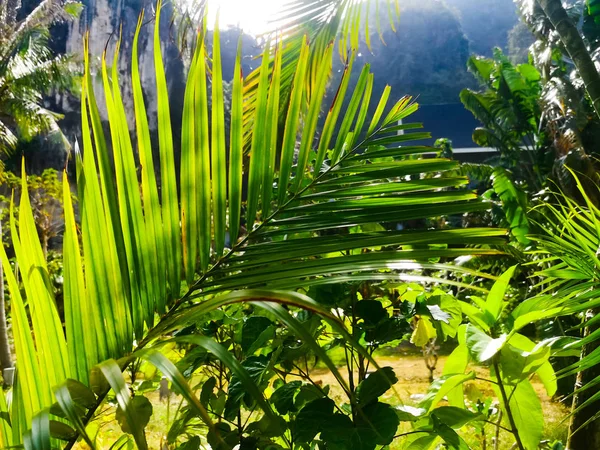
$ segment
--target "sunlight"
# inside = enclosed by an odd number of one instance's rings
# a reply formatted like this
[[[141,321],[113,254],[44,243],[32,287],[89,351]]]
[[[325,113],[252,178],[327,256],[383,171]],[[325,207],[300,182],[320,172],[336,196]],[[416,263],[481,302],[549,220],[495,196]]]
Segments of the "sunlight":
[[[247,33],[256,35],[269,30],[269,21],[273,19],[282,8],[285,2],[281,0],[255,0],[251,2],[247,0],[208,0],[208,7],[209,27],[211,27],[215,20],[217,11],[220,11],[220,24],[223,26],[239,26]]]

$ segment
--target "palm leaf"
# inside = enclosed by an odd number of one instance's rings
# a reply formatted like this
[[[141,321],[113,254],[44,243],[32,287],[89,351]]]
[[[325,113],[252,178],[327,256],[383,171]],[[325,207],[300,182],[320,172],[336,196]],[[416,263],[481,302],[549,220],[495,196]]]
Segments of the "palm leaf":
[[[44,261],[26,192],[21,199],[19,228],[13,220],[12,237],[31,309],[29,315],[18,300],[12,304],[19,322],[15,329],[23,339],[16,350],[23,369],[17,376],[23,402],[13,403],[13,417],[24,416],[29,428],[36,414],[54,404],[51,388],[72,377],[88,383],[85,372],[99,363],[133,431],[137,447],[146,447],[145,437],[129,407],[129,397],[118,360],[183,326],[187,320],[215,305],[224,306],[221,295],[249,302],[239,291],[253,287],[267,290],[270,300],[284,304],[298,287],[365,279],[417,280],[424,283],[440,283],[440,279],[421,273],[427,269],[451,270],[454,258],[466,255],[494,255],[502,252],[488,246],[503,244],[507,231],[485,229],[414,231],[395,231],[397,223],[409,228],[411,221],[488,209],[489,205],[465,188],[466,178],[455,175],[456,161],[425,157],[436,150],[411,143],[430,135],[419,131],[399,134],[398,122],[419,108],[406,96],[386,110],[390,88],[378,99],[371,99],[373,76],[367,66],[361,70],[360,83],[351,91],[343,86],[350,76],[348,71],[322,130],[318,124],[326,85],[331,78],[332,43],[311,52],[306,40],[298,48],[298,58],[290,60],[285,41],[277,43],[274,65],[265,57],[258,73],[256,94],[248,80],[236,82],[233,137],[227,150],[223,128],[223,98],[219,88],[219,33],[213,33],[212,119],[209,123],[205,32],[200,33],[187,83],[182,134],[181,186],[177,189],[167,86],[160,51],[160,2],[154,37],[157,90],[161,193],[159,202],[143,98],[136,65],[132,73],[141,176],[137,170],[115,63],[110,76],[106,55],[103,59],[102,75],[113,152],[108,152],[92,87],[88,56],[82,94],[83,157],[77,156],[77,181],[81,213],[81,256],[72,207],[67,201],[67,231],[64,242],[69,312],[66,318],[66,339],[52,296],[44,282]],[[297,67],[292,97],[283,120],[279,120],[288,63]],[[241,148],[241,126],[253,128],[250,154],[244,164]],[[268,306],[285,324],[302,334],[298,324],[276,307]],[[379,107],[367,128],[366,114],[372,101]],[[377,233],[354,227],[376,223],[385,225]],[[18,286],[8,278],[13,298],[18,298]],[[357,6],[347,27],[356,29]],[[310,302],[295,302],[294,306],[316,309]],[[230,354],[211,346],[222,360]],[[225,158],[229,150],[232,159],[228,175]],[[92,316],[85,329],[76,321]],[[87,302],[74,312],[83,292]],[[97,396],[98,406],[106,396],[106,389]],[[182,308],[190,301],[198,304],[191,310]],[[297,158],[293,158],[297,137],[300,142]],[[179,292],[184,280],[188,285],[184,295]],[[400,131],[417,129],[419,125],[408,125]],[[32,318],[35,340],[27,324]],[[3,257],[4,270],[10,271],[9,262]],[[225,236],[240,236],[227,244]],[[278,130],[278,122],[285,122],[283,133]],[[243,375],[232,360],[231,368]],[[21,441],[22,432],[12,432]],[[231,182],[227,197],[227,175]],[[81,432],[81,424],[72,423]]]

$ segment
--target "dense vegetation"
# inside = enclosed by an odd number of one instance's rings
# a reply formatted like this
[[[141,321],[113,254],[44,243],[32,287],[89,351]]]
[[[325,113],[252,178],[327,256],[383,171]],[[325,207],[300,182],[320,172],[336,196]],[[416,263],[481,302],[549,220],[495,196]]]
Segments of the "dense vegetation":
[[[2,448],[51,449],[57,448],[304,449],[600,449],[598,287],[600,232],[600,195],[596,156],[600,118],[600,75],[595,67],[600,31],[599,1],[522,0],[518,2],[521,30],[503,2],[479,14],[465,2],[289,1],[271,36],[260,40],[204,23],[204,2],[126,6],[140,14],[131,35],[111,36],[101,55],[92,53],[98,44],[85,35],[81,62],[52,43],[51,35],[79,16],[89,21],[90,11],[73,2],[42,1],[38,4],[0,0],[0,148],[3,152],[0,179],[0,356],[5,390],[0,395],[0,440]],[[472,133],[475,144],[495,151],[484,164],[462,163],[454,159],[452,141],[440,138],[432,148],[421,143],[431,136],[410,117],[420,108],[412,97],[396,93],[389,82],[435,102],[454,97],[482,124]],[[408,396],[405,385],[411,352],[424,356],[418,363],[428,372],[426,384]],[[76,95],[80,104],[68,112],[79,119],[77,138],[70,141],[52,107],[71,102]],[[69,157],[45,166],[35,157],[55,140],[68,141]],[[468,52],[487,44],[473,24],[493,16],[492,45],[473,55]],[[419,78],[401,67],[418,67]],[[409,36],[423,45],[405,44]]]

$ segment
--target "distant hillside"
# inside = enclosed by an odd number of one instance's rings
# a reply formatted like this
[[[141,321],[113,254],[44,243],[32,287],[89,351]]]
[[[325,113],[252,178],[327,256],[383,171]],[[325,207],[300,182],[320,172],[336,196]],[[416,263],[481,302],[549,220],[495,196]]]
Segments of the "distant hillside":
[[[419,97],[419,101],[424,104],[449,103],[458,101],[459,91],[473,82],[473,77],[466,71],[466,63],[470,53],[469,44],[456,13],[439,0],[402,0],[401,4],[401,17],[395,33],[388,27],[383,33],[384,45],[377,35],[376,31],[372,30],[372,53],[363,45],[359,61],[370,63],[375,76],[375,93],[381,92],[386,84],[390,85],[396,94],[408,94]]]
[[[447,5],[454,10],[458,17],[464,32],[469,41],[470,51],[481,55],[491,56],[492,47],[500,47],[506,51],[508,46],[508,33],[518,21],[517,9],[514,0],[444,0]]]

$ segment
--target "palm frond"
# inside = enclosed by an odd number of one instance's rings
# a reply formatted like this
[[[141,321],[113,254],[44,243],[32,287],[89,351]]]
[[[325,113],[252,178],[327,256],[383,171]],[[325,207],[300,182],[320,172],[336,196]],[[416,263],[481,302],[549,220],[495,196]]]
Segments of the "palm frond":
[[[340,94],[322,130],[317,123],[331,69],[332,43],[317,51],[304,39],[292,64],[296,81],[280,142],[277,124],[286,54],[286,41],[277,42],[274,65],[266,58],[257,75],[257,90],[253,94],[239,78],[235,86],[232,139],[227,150],[224,137],[218,33],[213,34],[212,76],[213,102],[209,109],[205,32],[201,29],[186,87],[179,190],[177,184],[166,79],[160,52],[160,1],[154,39],[158,110],[160,185],[156,177],[138,68],[134,62],[132,74],[140,175],[128,127],[116,64],[109,75],[107,55],[103,55],[102,78],[110,132],[110,153],[99,117],[86,47],[81,106],[83,155],[76,156],[77,184],[80,205],[81,237],[76,231],[73,204],[66,203],[67,230],[64,242],[66,289],[65,335],[53,299],[44,282],[47,272],[26,195],[21,196],[19,228],[13,220],[12,235],[26,299],[13,302],[23,339],[17,347],[17,359],[26,368],[17,375],[22,400],[13,402],[13,417],[23,416],[26,429],[46,420],[43,410],[52,406],[56,397],[51,389],[69,378],[93,385],[100,369],[112,389],[140,448],[147,446],[130,406],[131,400],[121,373],[132,353],[160,340],[165,332],[183,328],[191,316],[232,301],[263,301],[289,304],[316,311],[316,305],[295,292],[299,287],[344,282],[354,279],[393,280],[411,279],[429,283],[441,282],[420,269],[462,270],[451,263],[458,256],[501,254],[491,246],[504,244],[507,230],[482,228],[412,232],[411,221],[489,209],[489,205],[465,187],[466,179],[455,174],[458,163],[444,158],[424,156],[438,151],[411,143],[429,136],[412,125],[401,135],[397,124],[419,108],[408,96],[400,99],[384,114],[389,88],[381,99],[371,99],[372,75],[367,67],[362,70],[360,83]],[[242,110],[255,95],[256,107],[245,115],[253,129],[250,154],[244,162],[241,147]],[[294,318],[281,308],[267,306],[287,327],[300,329]],[[109,391],[107,385],[97,391],[96,405],[84,407],[88,419]],[[373,101],[378,104],[377,114],[367,127],[366,112]],[[310,74],[318,82],[309,90],[304,77]],[[206,344],[223,360],[228,357],[210,342]],[[24,433],[13,429],[13,441],[20,444]],[[231,361],[231,367],[241,379],[245,373]],[[12,271],[8,259],[1,254],[6,273]],[[260,294],[245,295],[248,288],[260,289]],[[297,132],[301,141],[298,153],[294,155]],[[14,283],[10,283],[13,296],[21,295]],[[369,231],[369,224],[380,224],[380,231]],[[81,424],[75,420],[70,426],[81,432]],[[306,115],[299,103],[306,97]],[[62,399],[69,416],[67,395]],[[226,154],[236,158],[226,165]],[[22,306],[29,301],[29,314]],[[27,326],[31,318],[34,334]],[[65,175],[65,192],[70,188]],[[351,100],[344,111],[344,99]],[[82,328],[81,319],[90,318]]]

